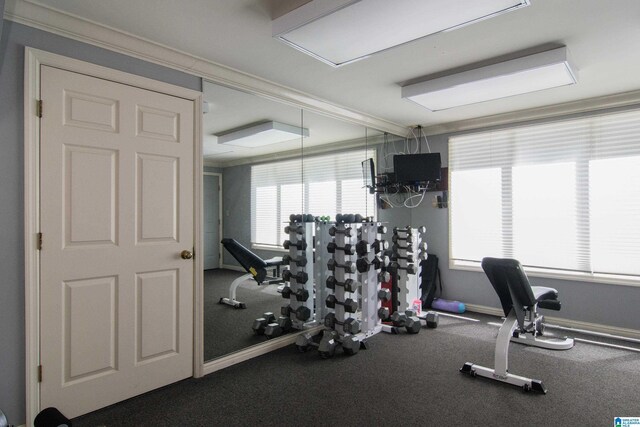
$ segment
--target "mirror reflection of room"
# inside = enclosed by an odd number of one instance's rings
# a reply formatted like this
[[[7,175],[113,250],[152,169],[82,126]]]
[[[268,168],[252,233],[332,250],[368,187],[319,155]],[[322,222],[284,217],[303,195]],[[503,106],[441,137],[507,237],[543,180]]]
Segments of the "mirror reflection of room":
[[[372,175],[363,174],[363,162],[376,159],[375,144],[382,142],[382,133],[362,126],[341,121],[206,81],[204,91],[207,112],[204,116],[203,239],[204,255],[204,360],[209,361],[251,346],[263,344],[272,336],[295,331],[288,323],[278,331],[268,329],[269,324],[277,323],[288,300],[281,295],[287,292],[282,276],[287,274],[282,258],[289,253],[283,246],[289,235],[285,229],[291,215],[304,213],[313,217],[333,219],[340,212],[356,212],[366,216],[375,216],[375,198],[366,186],[371,184]]]

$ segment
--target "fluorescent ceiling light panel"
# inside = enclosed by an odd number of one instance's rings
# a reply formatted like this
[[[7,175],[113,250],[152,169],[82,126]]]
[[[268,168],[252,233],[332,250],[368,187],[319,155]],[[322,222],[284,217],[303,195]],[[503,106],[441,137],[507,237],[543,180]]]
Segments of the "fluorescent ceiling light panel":
[[[413,101],[433,111],[438,111],[460,106],[478,103],[541,90],[573,84],[577,83],[577,71],[570,63],[567,52],[566,46],[548,51],[463,72],[425,81],[402,87],[402,97]]]
[[[313,0],[272,21],[273,36],[297,49],[333,66],[340,66],[366,57],[372,54],[436,33],[450,30],[529,5],[530,0],[331,0]]]
[[[219,144],[224,144],[243,147],[259,147],[287,141],[309,136],[309,130],[298,127],[274,121],[268,121],[255,124],[217,134]]]

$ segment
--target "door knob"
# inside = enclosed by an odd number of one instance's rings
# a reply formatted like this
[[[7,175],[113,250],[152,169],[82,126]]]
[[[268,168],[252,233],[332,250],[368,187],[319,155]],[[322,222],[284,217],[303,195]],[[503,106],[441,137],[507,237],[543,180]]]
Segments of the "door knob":
[[[191,251],[187,250],[183,250],[180,254],[181,258],[187,260],[191,259],[193,258],[193,254]]]

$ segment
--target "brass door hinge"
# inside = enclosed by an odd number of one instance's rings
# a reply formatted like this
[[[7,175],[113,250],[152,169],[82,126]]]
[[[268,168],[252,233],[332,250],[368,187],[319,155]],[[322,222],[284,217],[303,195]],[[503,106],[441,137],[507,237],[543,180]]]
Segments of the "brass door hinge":
[[[39,232],[38,234],[37,232],[37,242],[36,244],[37,250],[42,250],[43,242],[43,233]]]
[[[36,103],[36,113],[37,117],[42,118],[43,116],[43,102],[42,100],[38,100]]]

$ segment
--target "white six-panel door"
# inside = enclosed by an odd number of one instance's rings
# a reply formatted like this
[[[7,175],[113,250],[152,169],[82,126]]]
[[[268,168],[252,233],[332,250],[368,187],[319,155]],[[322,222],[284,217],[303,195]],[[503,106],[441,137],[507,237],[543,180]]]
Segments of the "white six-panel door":
[[[191,376],[193,372],[193,260],[181,258],[181,252],[193,250],[194,102],[176,97],[50,67],[41,68],[41,98],[45,107],[41,125],[41,229],[43,236],[40,285],[41,329],[41,408],[55,406],[70,418]]]

